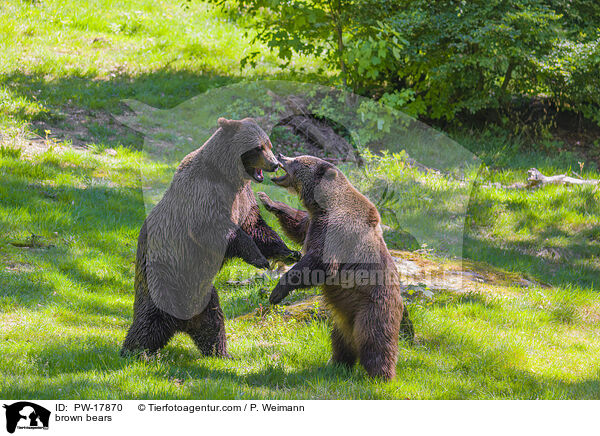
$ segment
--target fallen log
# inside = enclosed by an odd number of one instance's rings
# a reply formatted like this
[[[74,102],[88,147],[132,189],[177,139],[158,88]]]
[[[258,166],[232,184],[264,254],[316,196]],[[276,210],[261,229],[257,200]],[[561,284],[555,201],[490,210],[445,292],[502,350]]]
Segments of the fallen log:
[[[499,183],[491,183],[481,186],[485,188],[512,189],[528,189],[539,188],[544,186],[553,184],[564,185],[577,185],[581,186],[586,185],[600,185],[600,180],[594,179],[587,179],[570,177],[565,174],[550,176],[546,176],[537,169],[532,167],[528,172],[528,177],[525,183],[519,182],[509,185],[503,185]]]
[[[344,138],[336,133],[333,128],[326,123],[314,117],[308,108],[308,104],[302,97],[294,96],[282,97],[268,90],[268,95],[275,101],[285,107],[290,115],[280,120],[276,125],[288,126],[297,134],[305,138],[307,142],[321,149],[330,156],[338,158],[344,161],[357,161],[357,157],[356,152],[350,143]]]
[[[280,124],[291,126],[294,132],[303,136],[311,142],[321,148],[329,155],[339,157],[344,160],[354,161],[356,160],[352,146],[343,138],[335,133],[333,129],[329,126],[316,120],[310,116],[300,115],[295,115],[280,121]]]
[[[537,169],[532,167],[528,172],[528,177],[526,187],[529,188],[538,187],[549,184],[572,185],[599,185],[600,180],[592,179],[584,179],[571,177],[563,174],[552,176],[546,176]]]

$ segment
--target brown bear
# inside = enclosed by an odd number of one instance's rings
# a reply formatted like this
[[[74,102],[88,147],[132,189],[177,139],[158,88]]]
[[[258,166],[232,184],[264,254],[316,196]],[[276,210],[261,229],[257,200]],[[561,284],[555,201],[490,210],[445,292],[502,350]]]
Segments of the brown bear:
[[[340,170],[330,163],[312,156],[289,158],[279,155],[279,160],[286,174],[271,179],[278,185],[284,187],[299,196],[307,211],[298,210],[279,202],[274,202],[264,193],[258,194],[267,209],[276,215],[284,231],[292,240],[303,244],[303,256],[296,265],[280,278],[269,299],[272,304],[277,304],[293,290],[313,286],[321,286],[325,301],[332,314],[334,325],[331,335],[333,362],[352,367],[357,358],[370,376],[390,379],[394,378],[398,352],[398,339],[405,310],[403,303],[397,270],[383,238],[379,214],[375,206],[363,195],[355,189]]]
[[[139,235],[136,261],[134,310],[133,321],[124,342],[121,354],[143,350],[155,352],[164,346],[177,331],[188,333],[204,355],[227,356],[224,316],[216,291],[212,284],[214,277],[227,259],[238,257],[258,268],[268,268],[268,259],[291,263],[299,259],[300,253],[290,250],[262,218],[251,188],[251,181],[263,182],[263,171],[275,171],[279,164],[271,150],[272,146],[268,137],[253,119],[229,120],[220,117],[217,131],[201,147],[187,155],[179,165],[169,187],[160,201],[147,216]]]

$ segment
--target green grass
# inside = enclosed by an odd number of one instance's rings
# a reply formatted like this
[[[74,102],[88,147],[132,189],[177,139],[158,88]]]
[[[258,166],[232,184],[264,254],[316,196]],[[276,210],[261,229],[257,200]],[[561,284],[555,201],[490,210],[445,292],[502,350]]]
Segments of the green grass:
[[[268,303],[260,288],[270,289],[276,283],[257,281],[245,286],[227,284],[227,280],[251,277],[257,270],[240,262],[230,263],[216,279],[227,321],[228,341],[234,361],[200,357],[189,338],[178,335],[159,356],[149,360],[121,359],[117,353],[131,319],[133,271],[137,232],[144,217],[143,201],[136,177],[137,165],[151,165],[140,152],[119,148],[115,157],[58,146],[52,151],[30,156],[8,147],[1,149],[2,183],[0,221],[5,231],[0,242],[1,334],[0,391],[3,397],[26,398],[420,398],[598,398],[599,325],[600,305],[596,287],[588,276],[570,272],[582,258],[565,260],[555,276],[530,268],[531,277],[556,284],[553,288],[514,288],[499,284],[483,292],[460,295],[450,292],[437,293],[432,302],[418,301],[410,306],[419,342],[414,348],[402,342],[397,379],[389,383],[372,381],[358,365],[351,373],[327,364],[330,353],[327,324],[323,322],[290,322],[275,313],[253,321],[235,318]],[[511,263],[509,270],[524,271],[519,258],[507,254],[489,259],[491,263]],[[537,192],[523,200],[532,204],[554,201],[553,190]],[[597,245],[588,248],[588,268],[597,270]],[[547,212],[568,217],[575,212],[566,207]],[[486,227],[500,226],[510,234],[510,228],[501,220]],[[570,192],[571,196],[585,199],[586,192]],[[273,194],[277,192],[274,186],[260,186]],[[298,299],[315,291],[305,291],[293,297]],[[539,260],[550,269],[554,264]],[[10,244],[36,246],[28,248]]]
[[[232,83],[248,76],[240,67],[240,61],[247,52],[263,47],[252,47],[236,23],[206,3],[171,0],[135,0],[124,2],[105,0],[59,0],[48,2],[9,0],[0,4],[0,50],[4,54],[0,60],[0,124],[19,126],[27,122],[51,122],[54,126],[66,129],[73,128],[74,112],[80,110],[93,121],[98,111],[122,112],[121,99],[134,98],[155,107],[172,107],[208,89]],[[253,77],[280,74],[273,55],[265,54],[252,72]],[[86,140],[117,140],[112,126],[112,132],[94,132]],[[302,58],[301,63],[307,74],[316,70],[316,61]],[[43,135],[43,128],[37,132]]]
[[[478,152],[488,167],[480,172],[469,203],[462,255],[483,270],[493,267],[539,281],[547,286],[518,287],[498,281],[470,293],[438,292],[432,300],[415,300],[409,307],[418,337],[415,347],[401,341],[396,380],[386,383],[369,379],[359,365],[349,372],[329,365],[330,348],[327,322],[290,322],[274,311],[260,318],[237,318],[269,303],[265,292],[276,284],[271,280],[235,286],[227,282],[251,277],[259,271],[238,261],[228,264],[215,279],[225,313],[231,360],[200,357],[190,338],[179,334],[158,356],[145,360],[120,358],[118,353],[132,316],[134,262],[137,236],[145,215],[139,171],[166,175],[173,169],[149,160],[141,150],[141,137],[114,122],[106,113],[121,111],[120,99],[133,98],[166,109],[208,89],[243,79],[278,73],[269,54],[255,71],[240,71],[237,65],[248,45],[236,23],[201,2],[190,2],[191,10],[182,9],[179,1],[81,1],[30,2],[11,0],[0,5],[0,127],[0,383],[0,398],[390,398],[394,399],[485,398],[600,398],[600,193],[597,189],[553,187],[532,191],[486,188],[485,183],[522,181],[532,165],[549,174],[577,170],[581,158],[571,153],[526,152],[518,143],[498,137],[467,138],[459,142]],[[421,174],[383,159],[379,171],[400,187],[395,207],[407,207],[422,215],[420,198],[429,197],[443,221],[453,215],[446,194],[460,188],[455,182]],[[583,176],[599,178],[596,168],[587,161]],[[269,183],[257,187],[275,197],[282,193]],[[388,244],[403,244],[397,233],[389,233]],[[317,292],[310,290],[293,294],[291,302]],[[386,224],[394,226],[393,217],[384,213]],[[304,59],[308,71],[317,61]],[[433,260],[443,253],[429,253]]]

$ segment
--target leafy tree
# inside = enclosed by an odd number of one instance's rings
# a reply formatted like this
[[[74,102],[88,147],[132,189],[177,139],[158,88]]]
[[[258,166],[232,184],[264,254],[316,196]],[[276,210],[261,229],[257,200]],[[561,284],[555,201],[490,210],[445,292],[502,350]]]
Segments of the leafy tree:
[[[241,11],[258,18],[252,25],[258,29],[255,39],[278,51],[278,55],[282,62],[282,66],[287,67],[294,53],[322,57],[330,65],[340,73],[341,80],[347,85],[349,78],[347,63],[349,49],[347,45],[354,34],[362,32],[364,27],[370,27],[376,25],[378,17],[382,17],[391,11],[387,2],[383,1],[337,0],[291,0],[287,1],[273,0],[234,0]],[[255,64],[259,52],[253,52],[244,59],[243,63]],[[379,9],[369,7],[374,2]],[[369,61],[378,61],[370,58]]]
[[[595,0],[377,0],[230,0],[237,10],[254,18],[250,26],[257,30],[255,38],[277,52],[283,67],[288,67],[294,54],[310,55],[322,58],[344,86],[359,94],[381,98],[386,105],[431,119],[455,120],[459,115],[487,112],[498,122],[509,111],[515,96],[529,98],[540,96],[551,99],[557,107],[577,111],[600,121],[598,84],[600,27],[600,4]],[[244,63],[255,64],[258,51],[245,58]]]

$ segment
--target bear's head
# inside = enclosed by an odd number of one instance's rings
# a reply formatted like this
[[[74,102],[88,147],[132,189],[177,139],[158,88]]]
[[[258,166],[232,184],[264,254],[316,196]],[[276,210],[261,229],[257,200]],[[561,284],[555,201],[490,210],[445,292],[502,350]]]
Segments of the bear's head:
[[[314,212],[327,209],[333,197],[339,194],[344,190],[350,187],[349,183],[341,171],[332,164],[316,157],[312,156],[300,156],[293,158],[289,158],[279,154],[278,158],[281,168],[286,172],[282,175],[271,179],[277,185],[288,189],[290,192],[299,196],[309,212]]]
[[[230,120],[223,118],[218,118],[218,125],[222,130],[227,139],[228,143],[235,147],[231,152],[238,153],[241,157],[241,162],[245,171],[245,176],[254,180],[260,183],[264,180],[263,171],[273,172],[278,168],[279,164],[272,151],[272,145],[267,135],[259,125],[252,118],[247,118],[240,120]]]

